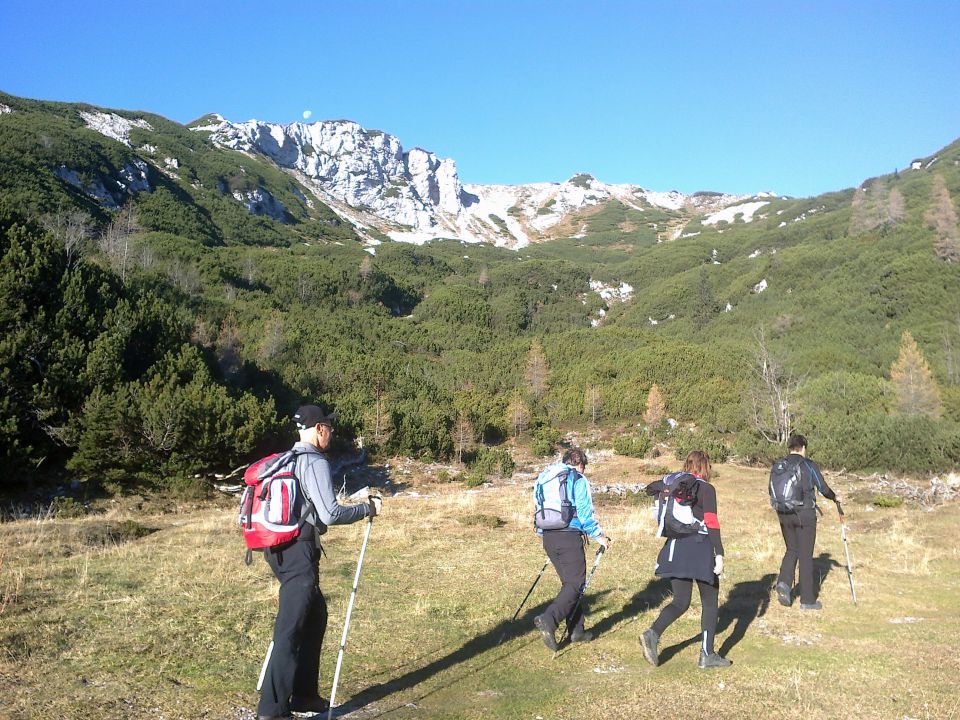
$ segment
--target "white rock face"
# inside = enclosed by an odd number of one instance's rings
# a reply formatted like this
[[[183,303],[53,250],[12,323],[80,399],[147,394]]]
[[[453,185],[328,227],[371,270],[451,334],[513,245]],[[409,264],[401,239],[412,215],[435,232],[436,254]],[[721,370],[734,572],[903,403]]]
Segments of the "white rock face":
[[[368,130],[351,121],[296,122],[283,125],[251,121],[235,124],[213,115],[204,125],[192,129],[207,132],[214,143],[248,153],[260,153],[314,185],[315,193],[355,227],[364,214],[375,216],[367,221],[395,240],[420,243],[436,238],[454,238],[466,242],[485,242],[516,249],[564,231],[575,237],[563,223],[573,214],[615,199],[638,212],[653,207],[675,210],[715,211],[748,198],[721,194],[685,195],[678,192],[653,192],[636,185],[609,185],[582,173],[564,182],[521,185],[461,185],[453,159],[441,159],[421,147],[405,151],[397,137],[375,130]],[[742,205],[739,213],[748,214]]]
[[[248,211],[255,215],[265,215],[281,222],[286,222],[286,209],[284,205],[269,192],[261,188],[248,192],[234,192],[233,197],[245,205]]]
[[[0,114],[4,114],[11,113],[14,111],[11,107],[4,104],[0,103]]]
[[[730,223],[734,222],[736,216],[741,216],[743,222],[747,223],[751,222],[756,211],[770,202],[768,201],[755,201],[730,206],[710,215],[702,221],[702,225],[709,225],[724,221]]]
[[[135,120],[129,120],[112,113],[93,112],[81,111],[79,114],[89,128],[97,131],[106,136],[130,146],[129,134],[132,127],[137,127],[150,131],[154,130],[142,117]]]

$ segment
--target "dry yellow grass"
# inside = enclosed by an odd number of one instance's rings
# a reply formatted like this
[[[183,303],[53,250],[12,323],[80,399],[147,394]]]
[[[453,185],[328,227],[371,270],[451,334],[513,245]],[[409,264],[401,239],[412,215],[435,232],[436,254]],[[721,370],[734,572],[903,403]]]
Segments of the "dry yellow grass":
[[[594,643],[570,647],[553,660],[529,624],[559,588],[550,568],[514,625],[507,622],[543,563],[542,548],[531,530],[527,476],[470,491],[457,484],[415,486],[417,492],[386,499],[384,515],[374,523],[338,694],[358,718],[592,718],[681,717],[926,718],[960,717],[957,692],[960,667],[954,639],[960,630],[960,558],[955,537],[960,511],[956,504],[935,509],[846,507],[860,607],[851,604],[836,514],[829,505],[819,527],[817,550],[825,610],[816,614],[780,607],[768,592],[782,552],[778,526],[766,504],[764,471],[721,465],[717,485],[727,557],[718,644],[736,664],[727,670],[707,672],[696,669],[699,602],[667,632],[660,645],[665,663],[656,669],[644,663],[636,638],[667,600],[664,584],[651,576],[658,545],[647,503],[633,498],[597,497],[598,515],[614,542],[589,588],[589,625],[600,631]],[[244,566],[242,542],[233,527],[233,501],[228,499],[204,509],[172,515],[139,516],[123,511],[75,520],[38,519],[0,524],[0,718],[246,718],[256,705],[254,686],[276,606],[277,586],[263,561]],[[332,614],[320,681],[328,689],[363,527],[332,528],[324,540],[322,583]],[[605,456],[589,466],[594,483],[650,481],[639,461]],[[103,527],[131,520],[156,531],[134,540],[113,540]],[[852,497],[856,480],[839,479],[837,491]]]

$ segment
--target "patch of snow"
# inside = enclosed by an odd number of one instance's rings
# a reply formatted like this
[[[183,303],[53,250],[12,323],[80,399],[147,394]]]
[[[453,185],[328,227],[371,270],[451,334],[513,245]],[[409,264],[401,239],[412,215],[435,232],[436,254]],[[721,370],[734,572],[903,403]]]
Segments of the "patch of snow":
[[[130,146],[129,135],[132,128],[136,127],[153,132],[152,126],[141,118],[131,120],[112,113],[93,112],[81,111],[80,115],[87,127],[120,142],[129,147]]]
[[[695,237],[702,233],[699,232],[701,231],[696,231],[698,232],[686,233],[680,236],[680,239]]]
[[[376,248],[374,247],[366,247],[363,249],[371,255],[375,256],[376,254]]]
[[[748,223],[752,221],[754,213],[762,207],[769,204],[769,201],[756,201],[729,206],[717,212],[707,216],[702,222],[703,225],[708,225],[715,224],[722,221],[730,223],[734,222],[737,216],[741,216],[744,223]]]
[[[762,292],[767,289],[768,285],[767,280],[763,278],[760,282],[753,286],[752,292],[758,294]]]
[[[627,283],[623,282],[617,287],[607,286],[600,281],[590,279],[590,289],[598,293],[603,300],[608,301],[614,300],[624,302],[631,298],[633,291],[633,287]]]
[[[14,111],[11,107],[4,104],[0,104],[0,114],[6,114],[11,113]]]
[[[728,312],[732,311],[733,307],[731,303],[729,302],[728,302],[725,307],[724,312]]]
[[[747,257],[750,259],[754,259],[760,256],[761,254],[761,250],[757,249]]]
[[[788,224],[784,221],[781,221],[777,228],[781,228],[784,227]]]
[[[140,147],[141,151],[153,154],[157,152],[157,148],[151,144],[145,144]]]
[[[648,323],[652,326],[654,326],[658,325],[658,321],[648,316]]]
[[[174,158],[166,157],[168,158],[164,158],[164,163],[168,168],[173,169],[179,169],[180,165],[178,159]]]

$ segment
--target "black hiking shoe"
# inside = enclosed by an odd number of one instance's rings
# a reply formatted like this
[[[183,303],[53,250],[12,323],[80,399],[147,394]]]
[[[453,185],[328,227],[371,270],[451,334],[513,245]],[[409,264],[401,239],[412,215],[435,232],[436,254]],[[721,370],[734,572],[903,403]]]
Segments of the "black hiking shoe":
[[[801,603],[799,607],[803,610],[821,610],[823,606],[819,600],[812,603]]]
[[[702,669],[725,667],[732,665],[732,661],[721,656],[715,652],[708,654],[701,651],[698,663],[698,667]]]
[[[257,714],[257,720],[294,720],[292,716],[289,713],[285,715],[269,715]]]
[[[776,591],[780,604],[789,608],[792,604],[792,600],[791,591],[788,585],[782,582],[778,582],[776,585]]]
[[[593,632],[584,630],[574,630],[570,635],[570,641],[573,643],[587,643],[593,640],[595,636]]]
[[[640,640],[646,660],[653,666],[658,666],[658,656],[657,647],[659,640],[659,636],[651,627],[640,635]]]
[[[303,713],[328,713],[330,706],[328,700],[318,695],[314,697],[305,697],[293,696],[290,703],[292,712]]]
[[[556,652],[558,649],[558,645],[555,637],[556,627],[546,615],[539,615],[534,618],[534,625],[540,632],[544,643],[549,650]]]

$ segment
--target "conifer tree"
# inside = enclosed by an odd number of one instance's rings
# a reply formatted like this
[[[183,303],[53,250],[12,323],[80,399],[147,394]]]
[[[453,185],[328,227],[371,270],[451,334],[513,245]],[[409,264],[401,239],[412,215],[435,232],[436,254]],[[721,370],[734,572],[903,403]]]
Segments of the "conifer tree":
[[[898,413],[904,415],[925,415],[935,419],[940,417],[942,410],[942,404],[939,390],[923,355],[909,331],[903,331],[898,359],[891,365],[890,376],[896,391]]]
[[[525,377],[530,393],[534,401],[538,401],[546,391],[547,387],[547,379],[549,370],[544,352],[542,346],[539,341],[534,341],[528,353],[526,366]]]
[[[530,413],[528,407],[519,394],[515,394],[507,409],[507,421],[514,437],[518,437],[528,426],[530,421]]]
[[[666,413],[664,400],[660,391],[656,383],[651,386],[648,396],[646,409],[644,415],[644,420],[652,435],[663,421]]]
[[[934,180],[931,203],[925,217],[928,226],[935,231],[936,235],[934,242],[935,251],[939,258],[948,262],[960,262],[960,227],[958,227],[958,216],[942,175],[937,175]]]
[[[602,404],[600,389],[596,384],[590,384],[586,389],[584,402],[585,410],[590,419],[591,426],[596,426],[601,414]]]

